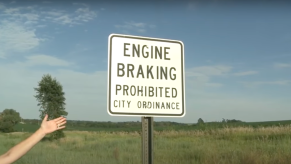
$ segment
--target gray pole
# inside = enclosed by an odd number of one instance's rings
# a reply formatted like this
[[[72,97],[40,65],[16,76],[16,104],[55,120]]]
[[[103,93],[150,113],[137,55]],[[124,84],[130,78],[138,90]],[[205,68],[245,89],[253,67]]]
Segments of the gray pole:
[[[143,117],[141,118],[142,122],[142,158],[143,164],[153,164],[153,117]]]

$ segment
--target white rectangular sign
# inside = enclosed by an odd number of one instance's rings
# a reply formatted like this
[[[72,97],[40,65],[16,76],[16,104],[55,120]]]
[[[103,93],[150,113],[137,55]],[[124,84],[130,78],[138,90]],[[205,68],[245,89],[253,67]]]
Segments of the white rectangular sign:
[[[135,36],[115,34],[111,34],[108,39],[108,87],[107,110],[110,115],[115,116],[143,116],[174,117],[183,117],[185,114],[185,90],[184,67],[184,45],[181,41]]]

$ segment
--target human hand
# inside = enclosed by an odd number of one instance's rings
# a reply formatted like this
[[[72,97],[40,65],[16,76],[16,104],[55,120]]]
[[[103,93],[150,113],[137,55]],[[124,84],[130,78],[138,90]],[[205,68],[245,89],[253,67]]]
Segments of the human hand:
[[[45,134],[48,134],[53,132],[57,130],[59,130],[64,128],[66,127],[61,125],[64,125],[66,122],[66,118],[62,117],[57,118],[49,121],[47,121],[48,117],[48,115],[46,114],[42,122],[41,127],[40,127]]]

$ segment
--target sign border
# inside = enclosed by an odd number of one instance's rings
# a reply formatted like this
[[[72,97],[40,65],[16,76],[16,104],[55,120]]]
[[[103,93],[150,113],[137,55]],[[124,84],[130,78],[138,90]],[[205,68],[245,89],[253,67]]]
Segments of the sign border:
[[[185,80],[184,61],[184,45],[182,41],[165,39],[158,38],[154,38],[139,36],[127,35],[121,34],[117,34],[113,33],[115,34],[110,34],[108,38],[108,72],[107,95],[107,111],[109,115],[114,116],[144,116],[155,117],[153,116],[162,117],[184,117],[186,113],[185,109],[186,105],[185,100]],[[182,79],[181,77],[182,83],[182,103],[183,101],[182,108],[182,113],[180,114],[172,114],[152,113],[133,113],[119,112],[115,112],[111,111],[111,84],[111,75],[112,55],[112,40],[114,37],[125,38],[154,41],[165,42],[176,43],[180,44],[181,48],[181,64],[182,70],[181,68],[181,73]]]

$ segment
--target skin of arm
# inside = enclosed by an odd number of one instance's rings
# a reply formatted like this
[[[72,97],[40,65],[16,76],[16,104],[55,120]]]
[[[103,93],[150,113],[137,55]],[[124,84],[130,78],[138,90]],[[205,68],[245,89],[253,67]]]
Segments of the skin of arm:
[[[61,125],[64,125],[66,122],[66,118],[62,117],[57,118],[53,120],[47,121],[48,115],[46,115],[42,122],[41,127],[34,133],[28,138],[20,143],[13,147],[8,151],[4,154],[0,156],[0,164],[10,164],[14,162],[24,155],[25,154],[42,139],[45,135],[55,131],[58,130],[65,128],[66,127]]]

